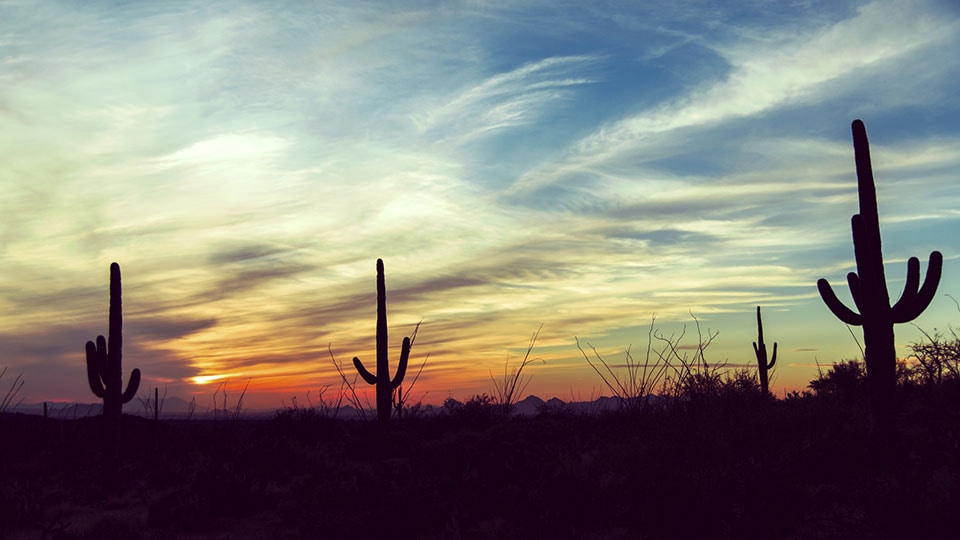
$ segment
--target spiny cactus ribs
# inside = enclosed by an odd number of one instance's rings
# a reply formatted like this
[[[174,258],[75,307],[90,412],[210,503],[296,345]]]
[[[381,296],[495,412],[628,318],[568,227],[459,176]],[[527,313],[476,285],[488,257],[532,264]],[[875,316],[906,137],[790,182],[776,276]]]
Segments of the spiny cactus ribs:
[[[89,340],[86,344],[86,360],[88,380],[91,391],[104,402],[103,413],[105,418],[115,419],[121,416],[123,403],[127,403],[136,395],[140,382],[141,374],[139,369],[134,369],[131,374],[126,391],[122,391],[122,314],[120,269],[118,263],[112,263],[110,269],[109,340],[100,335],[96,338],[96,343]]]
[[[857,272],[848,273],[847,279],[851,295],[859,313],[849,308],[840,301],[826,279],[819,279],[818,288],[822,299],[834,315],[847,324],[863,326],[863,330],[868,383],[876,411],[882,416],[889,416],[896,387],[896,356],[893,325],[912,321],[928,307],[933,298],[941,277],[943,258],[939,251],[931,252],[924,282],[920,286],[920,261],[913,256],[907,262],[907,274],[901,298],[891,307],[884,272],[876,192],[866,131],[862,121],[856,119],[852,125],[860,212],[852,217],[852,229]]]
[[[407,367],[411,344],[410,337],[404,337],[402,342],[398,370],[392,381],[389,372],[385,282],[383,260],[377,259],[377,298],[376,361],[377,371],[376,375],[369,372],[358,357],[354,357],[353,362],[355,367],[360,375],[368,384],[376,386],[376,397],[378,422],[382,425],[388,425],[393,405],[393,391],[402,383]]]

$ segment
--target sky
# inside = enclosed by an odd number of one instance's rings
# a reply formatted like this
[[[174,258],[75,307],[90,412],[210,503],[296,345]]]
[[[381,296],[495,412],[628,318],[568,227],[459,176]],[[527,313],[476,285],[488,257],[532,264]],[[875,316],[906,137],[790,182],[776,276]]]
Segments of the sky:
[[[898,298],[910,255],[926,261],[934,248],[944,253],[944,276],[934,302],[914,323],[897,326],[897,352],[905,357],[922,330],[945,329],[959,320],[958,226],[960,219],[960,9],[953,0],[658,2],[579,1],[311,2],[47,2],[0,0],[0,365],[24,378],[23,401],[95,401],[86,384],[84,343],[107,331],[109,264],[119,262],[123,275],[125,377],[136,366],[143,374],[141,393],[156,387],[204,406],[224,383],[234,397],[249,382],[245,406],[274,408],[339,385],[331,354],[348,368],[355,355],[372,367],[375,354],[375,262],[382,257],[386,271],[392,369],[402,340],[421,321],[407,380],[427,360],[411,399],[436,404],[494,390],[492,380],[520,361],[540,324],[526,393],[569,400],[609,394],[576,346],[590,344],[613,365],[621,364],[628,345],[642,359],[652,318],[659,333],[677,336],[691,355],[701,334],[718,333],[705,352],[708,361],[735,367],[754,363],[755,306],[762,305],[766,346],[779,345],[771,389],[778,395],[804,388],[820,366],[860,357],[860,331],[836,320],[819,298],[815,281],[824,276],[849,304],[845,273],[855,269],[849,219],[858,211],[850,123],[863,118],[871,140],[890,296]]]

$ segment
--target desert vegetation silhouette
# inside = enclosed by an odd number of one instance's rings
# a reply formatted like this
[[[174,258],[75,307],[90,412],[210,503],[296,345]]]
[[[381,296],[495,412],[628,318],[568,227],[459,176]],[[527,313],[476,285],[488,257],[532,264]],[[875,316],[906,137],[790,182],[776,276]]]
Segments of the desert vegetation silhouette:
[[[189,415],[163,418],[159,390],[141,401],[144,418],[122,413],[141,385],[141,371],[134,368],[124,389],[120,264],[110,264],[109,335],[86,343],[87,382],[103,404],[99,418],[77,417],[15,413],[23,378],[17,375],[0,404],[0,539],[28,537],[67,539],[242,538],[651,538],[908,538],[953,539],[960,522],[960,337],[935,331],[911,346],[912,363],[897,359],[892,327],[915,319],[931,304],[942,273],[943,255],[934,250],[922,285],[918,258],[909,259],[903,294],[891,307],[883,271],[876,192],[864,125],[859,119],[852,126],[860,208],[852,220],[856,270],[846,277],[858,312],[842,304],[826,279],[817,283],[824,303],[843,323],[864,327],[864,361],[847,359],[819,372],[808,388],[777,399],[769,390],[772,371],[785,362],[775,340],[768,356],[760,305],[755,308],[757,337],[749,363],[728,365],[706,357],[717,334],[695,320],[695,332],[661,333],[651,317],[645,352],[635,355],[627,347],[623,363],[608,362],[591,344],[575,344],[610,395],[581,403],[518,401],[530,379],[531,354],[543,325],[533,333],[523,360],[493,380],[493,396],[479,393],[462,404],[450,397],[442,407],[403,407],[419,374],[401,391],[419,325],[402,341],[395,374],[388,355],[387,297],[383,259],[377,259],[376,373],[354,356],[355,375],[350,379],[328,349],[341,381],[339,394],[328,402],[326,388],[305,408],[295,400],[269,418],[247,418],[242,414],[243,388],[235,412],[228,414],[225,382],[214,393],[214,416],[204,422]],[[355,388],[358,377],[375,388],[376,421],[368,421]],[[880,442],[887,467],[878,470],[871,459]],[[347,400],[363,420],[342,413]]]
[[[826,279],[820,279],[817,284],[820,295],[827,306],[836,317],[848,325],[862,326],[868,386],[876,421],[889,429],[895,400],[897,359],[894,337],[894,324],[910,322],[920,315],[932,301],[941,278],[943,255],[937,250],[930,254],[925,280],[920,285],[920,261],[915,257],[908,258],[906,279],[900,299],[891,307],[884,272],[877,197],[866,130],[862,120],[852,122],[852,128],[860,212],[852,216],[851,222],[857,271],[847,274],[849,290],[859,312],[855,312],[840,301]]]
[[[394,398],[396,392],[405,377],[410,353],[413,342],[410,337],[404,337],[401,344],[401,350],[396,374],[391,379],[389,364],[386,292],[383,261],[379,258],[376,263],[377,279],[377,310],[376,333],[376,374],[369,372],[358,357],[353,357],[353,363],[357,371],[366,383],[375,386],[376,392],[377,420],[382,427],[389,424],[392,411],[396,402]]]
[[[126,390],[123,390],[122,363],[122,320],[121,275],[119,264],[115,262],[110,265],[109,313],[108,340],[102,335],[97,336],[96,341],[87,341],[86,346],[86,368],[89,387],[95,395],[103,400],[103,417],[112,420],[118,419],[122,413],[122,405],[131,401],[138,391],[141,378],[141,371],[135,368],[131,373]]]
[[[777,342],[774,343],[771,355],[768,362],[766,345],[763,338],[763,331],[761,313],[761,307],[757,306],[756,313],[758,332],[758,337],[757,341],[753,343],[754,352],[757,359],[758,371],[757,370],[761,392],[766,396],[769,392],[769,371],[773,369],[777,358]]]

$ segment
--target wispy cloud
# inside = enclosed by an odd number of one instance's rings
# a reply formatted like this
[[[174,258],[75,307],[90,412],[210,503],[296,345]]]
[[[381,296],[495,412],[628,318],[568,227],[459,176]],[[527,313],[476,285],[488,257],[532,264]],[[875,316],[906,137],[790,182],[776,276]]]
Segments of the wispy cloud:
[[[62,369],[50,382],[63,396],[82,367],[82,342],[105,330],[106,268],[114,259],[122,264],[131,367],[144,368],[145,385],[170,384],[187,393],[197,380],[255,377],[264,394],[335,381],[327,346],[341,359],[373,355],[375,259],[386,260],[392,344],[423,319],[416,354],[432,353],[423,388],[482,392],[509,352],[523,349],[541,321],[542,380],[565,391],[589,376],[571,343],[574,335],[621,346],[642,333],[652,312],[664,326],[683,324],[691,310],[706,323],[723,327],[716,354],[736,362],[749,351],[752,305],[770,306],[770,335],[803,356],[799,342],[815,341],[822,354],[849,346],[849,335],[818,310],[815,278],[839,279],[850,268],[849,215],[857,210],[848,124],[854,115],[868,115],[888,259],[894,264],[940,240],[957,219],[956,84],[957,14],[932,1],[884,0],[845,5],[669,4],[463,2],[438,8],[349,4],[262,6],[245,2],[226,12],[199,4],[135,6],[105,4],[12,6],[0,22],[0,163],[0,309],[0,334],[32,378]]]
[[[719,123],[766,113],[780,107],[801,105],[830,98],[827,92],[848,94],[864,91],[856,82],[869,74],[869,69],[881,69],[892,63],[903,65],[920,56],[932,54],[949,63],[950,44],[956,42],[956,18],[916,9],[918,3],[910,1],[877,1],[861,7],[853,17],[792,37],[781,36],[774,30],[763,36],[752,36],[737,43],[718,45],[714,48],[732,66],[722,80],[704,82],[692,92],[625,119],[605,125],[574,145],[565,159],[533,170],[519,179],[508,193],[515,194],[526,193],[572,176],[592,176],[605,169],[621,167],[625,161],[647,161],[667,142],[677,137],[695,138],[694,129],[712,128]],[[664,134],[679,131],[683,132],[669,137]]]
[[[526,64],[508,72],[496,74],[461,92],[449,101],[415,116],[414,121],[419,130],[428,132],[439,129],[444,133],[453,133],[459,144],[492,131],[534,123],[548,106],[569,96],[572,88],[597,81],[581,74],[599,59],[589,56],[570,56],[566,57],[553,57]]]

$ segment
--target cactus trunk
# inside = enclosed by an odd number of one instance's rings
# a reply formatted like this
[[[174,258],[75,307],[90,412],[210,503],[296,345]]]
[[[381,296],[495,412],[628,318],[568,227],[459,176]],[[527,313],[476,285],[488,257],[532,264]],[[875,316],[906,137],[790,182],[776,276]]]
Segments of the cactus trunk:
[[[827,306],[843,323],[863,326],[868,388],[873,408],[879,422],[889,427],[896,389],[896,358],[894,324],[909,322],[921,314],[932,301],[941,276],[943,257],[939,251],[931,252],[924,282],[920,286],[920,262],[915,256],[908,259],[906,280],[900,299],[891,307],[885,278],[881,246],[877,199],[866,131],[861,120],[855,120],[852,125],[860,210],[851,220],[857,272],[850,272],[847,277],[851,295],[859,313],[849,308],[839,300],[826,279],[818,280],[819,293]]]
[[[377,367],[376,400],[378,419],[383,422],[389,418],[392,407],[391,388],[389,381],[388,335],[386,305],[386,299],[385,280],[382,260],[378,260],[377,267],[377,312],[376,335],[376,363]]]

